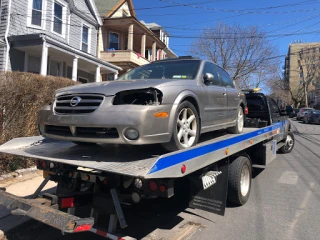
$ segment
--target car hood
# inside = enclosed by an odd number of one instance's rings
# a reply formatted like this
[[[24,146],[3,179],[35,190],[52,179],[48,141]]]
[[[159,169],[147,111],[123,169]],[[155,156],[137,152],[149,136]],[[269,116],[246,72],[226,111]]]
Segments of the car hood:
[[[160,79],[158,80],[139,80],[117,81],[103,82],[97,83],[81,84],[60,89],[56,91],[57,96],[63,94],[87,93],[102,94],[107,96],[111,96],[121,91],[139,89],[149,88],[151,87],[158,88],[170,86],[175,86],[188,85],[188,83],[195,82],[195,80],[168,80]]]

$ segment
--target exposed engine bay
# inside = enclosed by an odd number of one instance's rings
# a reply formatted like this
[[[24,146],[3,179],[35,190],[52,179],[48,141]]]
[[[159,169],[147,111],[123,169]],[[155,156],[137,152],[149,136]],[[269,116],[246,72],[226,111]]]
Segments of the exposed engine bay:
[[[117,93],[114,99],[113,104],[114,105],[123,105],[127,104],[138,105],[161,105],[163,96],[162,92],[157,89],[151,88],[148,89],[144,89],[132,90],[124,91]]]

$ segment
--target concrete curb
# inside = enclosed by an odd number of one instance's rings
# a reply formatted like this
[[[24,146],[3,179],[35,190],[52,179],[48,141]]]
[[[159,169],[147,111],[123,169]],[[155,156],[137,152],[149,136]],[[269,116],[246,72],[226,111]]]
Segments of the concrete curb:
[[[37,170],[36,166],[33,167],[24,169],[20,169],[15,171],[14,172],[2,175],[0,175],[0,181],[7,180],[14,178],[16,178],[24,175],[27,174],[34,172],[38,171]]]

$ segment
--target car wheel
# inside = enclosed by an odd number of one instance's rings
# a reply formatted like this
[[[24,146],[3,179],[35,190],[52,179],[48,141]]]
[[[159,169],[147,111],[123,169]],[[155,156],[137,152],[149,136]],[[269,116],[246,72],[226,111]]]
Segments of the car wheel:
[[[228,132],[235,134],[237,134],[242,133],[244,125],[244,117],[243,108],[241,107],[239,107],[238,112],[238,114],[236,122],[236,126],[233,127],[228,129]]]
[[[193,104],[188,101],[184,101],[178,106],[175,118],[172,132],[172,136],[170,142],[162,144],[165,149],[169,151],[174,151],[188,148],[193,146],[197,144],[199,138],[200,132],[200,122],[198,113],[196,109]]]
[[[289,132],[285,140],[285,145],[280,148],[279,151],[281,153],[285,153],[283,154],[289,153],[291,152],[293,148],[295,143],[295,139],[293,133]]]

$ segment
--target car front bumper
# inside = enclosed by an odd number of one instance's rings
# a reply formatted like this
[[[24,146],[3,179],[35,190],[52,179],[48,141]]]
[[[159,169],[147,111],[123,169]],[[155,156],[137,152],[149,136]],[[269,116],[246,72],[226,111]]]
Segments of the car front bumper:
[[[172,134],[172,127],[170,124],[173,118],[172,114],[174,114],[173,105],[159,105],[155,106],[141,105],[112,105],[109,101],[104,101],[96,111],[88,114],[57,114],[53,111],[54,106],[47,106],[39,112],[39,126],[42,136],[54,139],[61,140],[100,143],[125,144],[139,145],[161,143],[169,142]],[[77,130],[90,130],[91,134],[93,129],[99,132],[101,128],[106,129],[112,129],[117,131],[117,136],[107,136],[94,134],[92,135],[88,134],[85,136],[77,134]],[[139,138],[136,140],[129,140],[124,135],[125,130],[129,128],[135,128],[139,133]],[[66,130],[70,129],[66,134],[59,132],[49,132],[48,130],[50,126],[57,127],[65,127]],[[159,112],[167,112],[170,116],[163,118],[158,118],[153,115]]]

